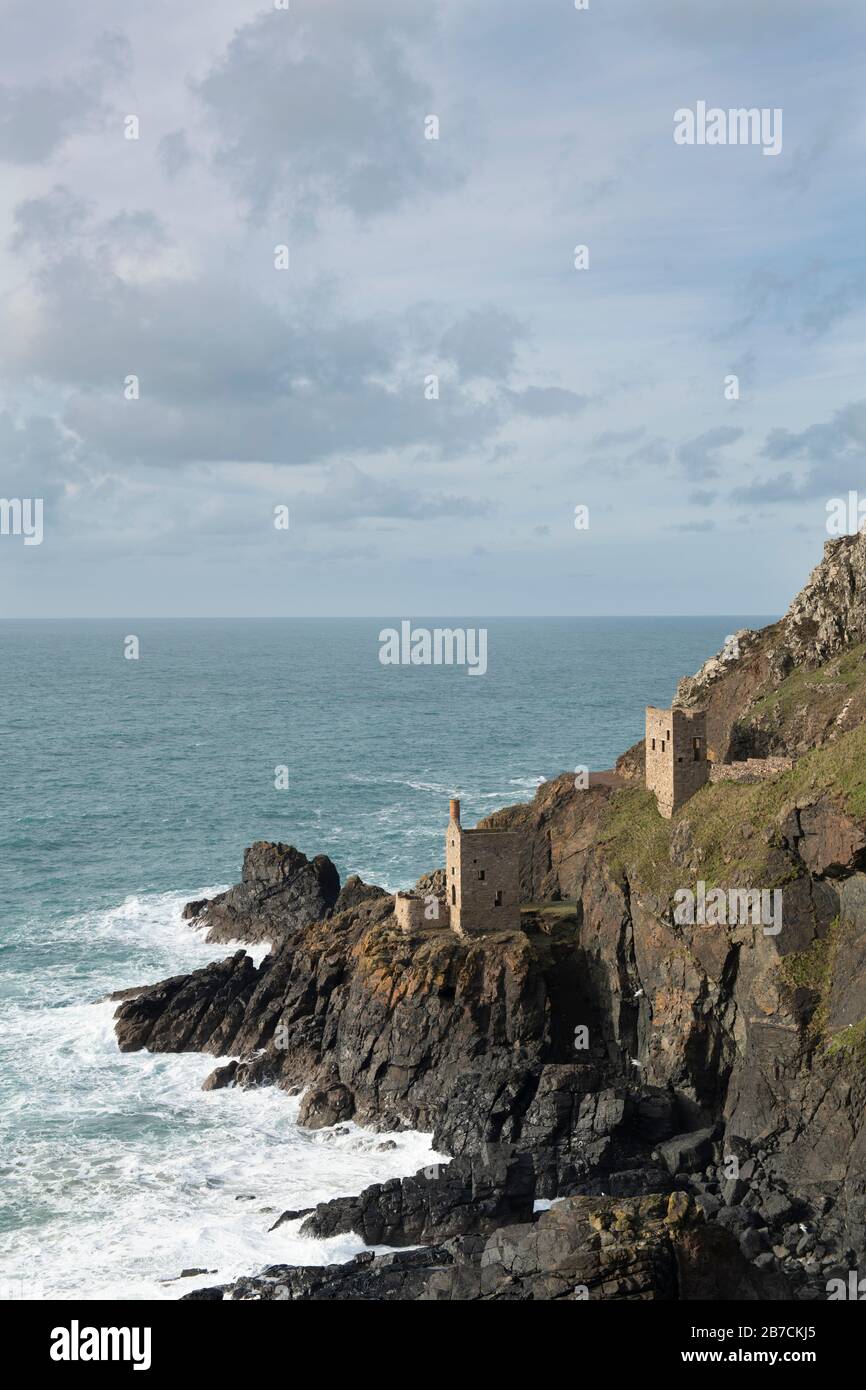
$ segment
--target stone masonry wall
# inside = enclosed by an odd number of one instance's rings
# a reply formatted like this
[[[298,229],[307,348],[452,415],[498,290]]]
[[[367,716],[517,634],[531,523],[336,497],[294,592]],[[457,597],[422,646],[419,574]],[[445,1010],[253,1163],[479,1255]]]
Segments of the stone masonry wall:
[[[516,832],[489,830],[465,830],[453,821],[448,826],[446,838],[446,888],[452,928],[463,934],[507,928],[515,929],[520,927],[519,858],[520,837]]]
[[[668,818],[709,780],[710,768],[707,760],[706,737],[706,718],[704,712],[646,707],[646,786],[655,793],[660,814]]]
[[[420,930],[438,927],[449,927],[450,919],[448,905],[440,899],[436,899],[436,916],[428,915],[431,905],[426,897],[402,892],[395,895],[394,911],[397,922],[405,934],[413,934]]]

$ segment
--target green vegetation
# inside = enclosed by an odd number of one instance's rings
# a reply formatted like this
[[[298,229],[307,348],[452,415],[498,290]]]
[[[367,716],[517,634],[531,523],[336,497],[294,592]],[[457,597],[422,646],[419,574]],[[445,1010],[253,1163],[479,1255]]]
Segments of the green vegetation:
[[[612,868],[662,895],[671,895],[682,882],[682,869],[671,863],[671,843],[675,836],[682,840],[684,853],[695,860],[708,887],[758,883],[766,889],[781,886],[792,874],[770,874],[769,859],[777,843],[772,827],[787,807],[807,804],[825,794],[837,800],[854,821],[866,824],[866,724],[801,757],[790,770],[758,783],[721,782],[705,786],[669,822],[659,815],[653,794],[640,787],[619,788],[611,796],[598,840]]]
[[[776,688],[757,700],[748,711],[745,723],[750,723],[755,716],[768,715],[776,723],[784,723],[805,704],[825,708],[829,717],[841,706],[852,692],[864,686],[864,662],[866,658],[866,643],[854,646],[817,669],[797,668]]]
[[[840,1056],[854,1066],[859,1071],[866,1069],[866,1018],[857,1023],[841,1030],[830,1039],[827,1045],[827,1054],[833,1056]]]
[[[809,1031],[813,1037],[823,1043],[826,1055],[840,1058],[858,1071],[866,1070],[866,1019],[830,1034],[829,1029],[829,1007],[839,950],[842,929],[838,916],[831,925],[826,937],[813,943],[809,950],[787,956],[779,964],[780,975],[791,988],[807,988],[818,995],[818,1003],[810,1023]]]
[[[838,951],[840,925],[838,916],[833,922],[824,938],[815,940],[807,951],[786,956],[779,962],[779,969],[784,981],[792,988],[805,988],[819,995],[819,1001],[810,1024],[810,1031],[814,1036],[823,1038],[826,1033],[829,1002],[835,964]]]

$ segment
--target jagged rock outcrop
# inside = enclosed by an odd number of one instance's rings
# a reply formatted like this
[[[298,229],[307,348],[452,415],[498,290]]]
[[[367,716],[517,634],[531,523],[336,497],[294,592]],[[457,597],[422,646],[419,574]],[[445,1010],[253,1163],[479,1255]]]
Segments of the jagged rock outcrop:
[[[291,845],[259,841],[248,848],[244,855],[241,883],[212,899],[197,900],[186,904],[183,916],[206,928],[208,942],[281,942],[309,923],[328,917],[334,909],[340,894],[339,875],[331,860],[323,854],[311,860]],[[349,891],[352,898],[357,898],[361,879],[355,879]]]
[[[365,883],[358,875],[351,875],[341,889],[333,908],[334,912],[338,914],[356,906],[366,900],[374,898],[384,898],[389,897],[385,890],[378,886]]]
[[[186,1297],[307,1301],[317,1300],[578,1301],[760,1300],[789,1298],[791,1291],[783,1276],[756,1268],[743,1255],[735,1238],[721,1226],[706,1224],[694,1202],[684,1193],[633,1199],[578,1197],[563,1200],[533,1220],[496,1227],[489,1235],[472,1234],[442,1239],[431,1246],[377,1257],[365,1253],[343,1265],[319,1267],[271,1266],[260,1275],[225,1287],[199,1291]]]
[[[400,1246],[487,1233],[504,1224],[532,1219],[535,1179],[531,1155],[517,1153],[508,1145],[484,1145],[478,1153],[404,1178],[370,1186],[357,1197],[339,1198],[319,1205],[301,1226],[300,1234],[321,1239],[350,1231],[362,1236],[366,1244]]]
[[[866,718],[866,592],[866,532],[825,542],[824,557],[780,621],[760,631],[744,630],[732,635],[735,639],[694,676],[681,679],[674,702],[685,707],[706,709],[708,748],[713,761],[730,761],[773,753],[797,755],[836,734],[859,726]]]

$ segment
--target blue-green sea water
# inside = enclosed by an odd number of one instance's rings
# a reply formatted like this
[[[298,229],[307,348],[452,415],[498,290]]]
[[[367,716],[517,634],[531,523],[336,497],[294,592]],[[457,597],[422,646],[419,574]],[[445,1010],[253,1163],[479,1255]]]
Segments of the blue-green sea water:
[[[392,890],[441,863],[448,797],[460,795],[467,824],[500,806],[531,798],[539,781],[580,765],[601,769],[642,736],[644,705],[669,703],[679,676],[694,672],[735,630],[767,619],[730,616],[687,619],[416,619],[416,625],[487,627],[488,672],[475,678],[457,666],[384,666],[379,660],[379,631],[400,619],[0,622],[0,905],[0,1294],[29,1291],[48,1297],[173,1297],[216,1276],[162,1284],[184,1268],[205,1267],[224,1279],[276,1260],[312,1262],[349,1257],[358,1242],[299,1240],[295,1224],[267,1233],[277,1213],[413,1170],[432,1157],[428,1135],[400,1135],[396,1149],[381,1151],[379,1137],[362,1131],[304,1133],[294,1123],[298,1104],[279,1092],[200,1091],[214,1058],[118,1053],[105,993],[189,969],[221,956],[179,918],[183,902],[237,880],[244,846],[259,838],[285,840]],[[139,660],[125,659],[125,638],[139,639]]]

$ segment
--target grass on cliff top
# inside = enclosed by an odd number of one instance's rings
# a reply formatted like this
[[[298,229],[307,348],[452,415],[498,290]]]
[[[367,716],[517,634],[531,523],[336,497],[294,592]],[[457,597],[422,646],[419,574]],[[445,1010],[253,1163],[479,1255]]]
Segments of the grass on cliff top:
[[[755,883],[767,888],[780,886],[761,877],[772,845],[766,834],[787,805],[807,803],[826,793],[837,799],[853,820],[866,825],[866,726],[861,726],[826,746],[812,750],[797,761],[792,769],[765,781],[749,784],[723,782],[706,785],[669,822],[659,815],[654,795],[643,788],[621,788],[612,793],[599,838],[612,867],[668,898],[681,885],[682,870],[670,862],[671,841],[682,822],[687,822],[702,876],[709,886]]]
[[[804,704],[836,704],[841,702],[839,698],[863,686],[866,679],[864,664],[866,657],[866,643],[860,643],[815,669],[797,668],[775,689],[756,700],[746,714],[746,724],[753,715],[769,714],[780,717],[783,721]],[[821,699],[825,689],[830,698],[828,702]]]

